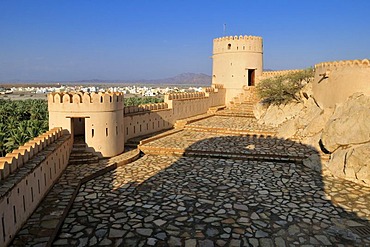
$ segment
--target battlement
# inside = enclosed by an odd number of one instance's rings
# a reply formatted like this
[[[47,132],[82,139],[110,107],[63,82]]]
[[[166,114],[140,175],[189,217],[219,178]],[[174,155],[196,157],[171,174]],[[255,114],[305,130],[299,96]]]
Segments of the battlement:
[[[257,36],[253,36],[241,35],[239,36],[227,36],[216,38],[215,37],[214,42],[230,41],[233,40],[242,40],[240,41],[247,40],[258,40],[262,41],[262,37]]]
[[[262,72],[262,76],[260,76],[266,78],[270,77],[286,75],[286,74],[298,72],[303,71],[298,69],[296,70],[288,70],[272,71],[266,71]]]
[[[182,100],[195,99],[202,98],[206,97],[205,92],[196,92],[192,93],[172,93],[165,95],[165,99],[172,100]]]
[[[212,84],[211,86],[214,88],[219,89],[223,89],[224,87],[224,85],[222,84]]]
[[[368,59],[364,59],[362,60],[347,60],[328,62],[323,62],[315,65],[315,69],[320,69],[324,68],[332,70],[334,69],[334,70],[340,67],[370,67],[370,60]]]
[[[6,154],[6,156],[0,158],[0,180],[4,180],[11,174],[15,172],[18,168],[23,167],[24,164],[42,150],[62,136],[62,128],[58,127],[60,128],[55,128],[46,132],[35,138],[29,141],[22,146],[15,150],[10,153]]]
[[[137,106],[132,106],[124,107],[124,114],[127,115],[127,114],[142,113],[148,111],[155,111],[168,109],[168,104],[166,103],[157,103],[153,104],[144,104]]]
[[[123,109],[123,93],[111,92],[87,93],[83,93],[80,92],[76,93],[52,93],[48,94],[48,103],[49,111],[53,111],[86,112],[112,111],[120,110]]]
[[[213,40],[213,54],[232,52],[255,52],[262,53],[263,49],[263,42],[262,37],[254,36],[246,36],[248,35],[242,36],[243,35],[239,36],[229,36],[217,38]]]

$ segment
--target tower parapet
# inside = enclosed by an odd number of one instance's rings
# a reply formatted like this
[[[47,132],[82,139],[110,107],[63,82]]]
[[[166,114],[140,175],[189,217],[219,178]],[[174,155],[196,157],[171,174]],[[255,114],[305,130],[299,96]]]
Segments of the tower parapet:
[[[255,52],[262,53],[263,51],[263,42],[262,37],[254,36],[250,36],[244,35],[246,36],[239,35],[241,36],[229,36],[217,38],[215,38],[213,42],[214,46],[213,47],[213,54],[221,53],[228,52],[226,53],[241,52]]]
[[[74,137],[79,136],[83,136],[88,150],[93,151],[98,155],[102,157],[111,157],[122,153],[124,149],[124,137],[123,114],[124,105],[123,100],[123,93],[102,92],[96,93],[82,93],[53,93],[48,95],[49,119],[49,128],[62,127],[64,131],[71,133]]]
[[[48,103],[49,111],[70,111],[74,112],[79,111],[83,112],[110,111],[114,111],[123,109],[123,93],[100,92],[98,93],[52,93],[48,95]]]
[[[229,104],[232,99],[243,92],[243,86],[251,87],[255,86],[256,78],[262,75],[263,61],[263,41],[261,37],[255,36],[243,36],[229,36],[213,39],[213,67],[212,84],[221,84],[226,89],[225,104]]]

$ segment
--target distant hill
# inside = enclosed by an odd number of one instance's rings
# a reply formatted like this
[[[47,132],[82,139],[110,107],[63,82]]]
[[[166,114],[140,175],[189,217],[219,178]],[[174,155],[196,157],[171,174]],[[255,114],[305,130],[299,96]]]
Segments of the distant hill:
[[[194,73],[183,73],[176,76],[168,78],[153,80],[144,80],[140,82],[151,84],[176,84],[201,85],[211,85],[212,80],[211,76],[202,73],[198,74]]]
[[[162,79],[148,80],[112,80],[92,79],[73,81],[52,81],[54,82],[46,81],[29,81],[13,80],[6,83],[0,83],[1,84],[6,84],[13,83],[18,85],[22,84],[29,85],[27,84],[37,85],[62,83],[73,84],[103,84],[110,83],[115,84],[113,83],[136,84],[154,84],[177,85],[211,85],[212,78],[208,75],[201,73],[183,73],[176,76]]]

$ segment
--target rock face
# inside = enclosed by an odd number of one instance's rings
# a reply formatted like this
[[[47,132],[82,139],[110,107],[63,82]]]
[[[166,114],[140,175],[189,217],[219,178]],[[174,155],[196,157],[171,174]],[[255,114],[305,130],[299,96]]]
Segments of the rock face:
[[[342,105],[337,106],[332,117],[331,117],[326,125],[321,138],[323,144],[328,151],[333,152],[341,146],[344,146],[363,143],[370,142],[370,97],[363,95],[356,94],[352,96]]]
[[[310,157],[304,161],[305,165],[319,172],[324,164],[333,175],[360,183],[364,183],[370,186],[370,97],[360,93],[355,93],[343,103],[333,108],[328,108],[322,109],[317,105],[308,84],[300,93],[302,103],[292,103],[280,106],[273,105],[268,107],[259,104],[255,107],[254,112],[259,123],[277,127],[278,132],[277,136],[281,138],[292,138],[306,144],[314,147],[318,150],[327,151],[331,154],[329,162],[322,162],[319,157]]]

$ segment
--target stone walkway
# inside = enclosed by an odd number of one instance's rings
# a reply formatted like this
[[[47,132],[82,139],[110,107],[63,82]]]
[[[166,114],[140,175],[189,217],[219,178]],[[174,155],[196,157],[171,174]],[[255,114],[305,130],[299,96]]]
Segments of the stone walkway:
[[[244,117],[222,116],[213,116],[187,125],[186,128],[191,129],[206,130],[214,132],[222,132],[227,133],[225,132],[240,133],[259,134],[259,133],[263,134],[267,134],[274,135],[276,132],[276,128],[271,127],[258,124],[255,118]]]
[[[136,150],[132,150],[121,155],[108,160],[101,160],[95,163],[74,165],[68,165],[66,169],[47,195],[19,232],[13,241],[10,246],[47,246],[50,241],[54,238],[58,231],[60,226],[63,222],[64,218],[67,214],[69,209],[73,202],[74,198],[78,191],[80,186],[91,178],[112,169],[116,168],[118,163],[124,163],[139,154]]]
[[[322,246],[326,245],[345,246],[361,246],[370,245],[370,238],[361,237],[353,233],[348,227],[365,225],[370,217],[369,205],[370,197],[370,189],[346,181],[325,177],[299,164],[291,163],[266,162],[202,158],[146,155],[139,160],[110,172],[83,185],[63,225],[60,233],[53,246],[89,246],[93,245],[106,246]]]
[[[171,154],[182,155],[186,153],[192,153],[193,155],[204,156],[206,155],[216,157],[246,158],[253,159],[277,160],[282,161],[286,160],[299,161],[313,154],[317,153],[316,149],[293,141],[266,136],[231,134],[208,132],[202,132],[187,129],[139,146],[144,153],[157,154]]]
[[[370,188],[318,173],[302,165],[302,159],[318,152],[314,148],[289,140],[279,139],[269,134],[275,130],[256,125],[253,119],[240,117],[212,116],[186,125],[184,130],[174,130],[144,142],[139,146],[145,155],[134,162],[106,171],[100,176],[91,177],[76,187],[74,180],[80,180],[105,167],[96,165],[69,166],[56,185],[16,238],[15,245],[43,246],[53,238],[44,239],[39,226],[49,226],[49,222],[57,214],[60,229],[52,245],[59,246],[244,246],[370,246],[370,228],[367,236],[365,227],[370,227]],[[58,225],[51,221],[52,230],[56,233]]]

